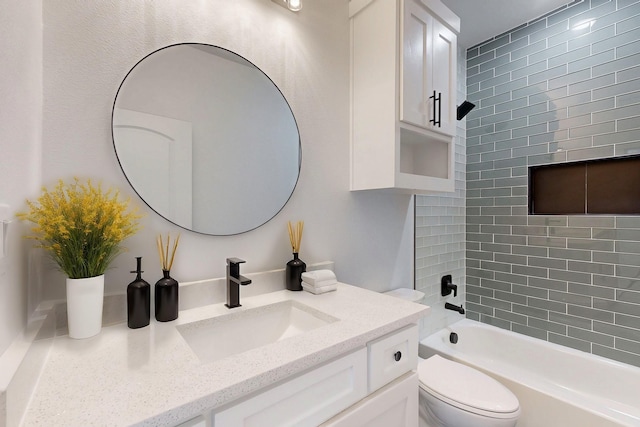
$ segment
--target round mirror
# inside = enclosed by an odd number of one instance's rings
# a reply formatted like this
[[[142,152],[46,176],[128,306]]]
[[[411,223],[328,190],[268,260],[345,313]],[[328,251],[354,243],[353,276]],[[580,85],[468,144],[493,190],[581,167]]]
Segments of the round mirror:
[[[178,226],[201,233],[213,235],[229,235],[242,233],[257,228],[275,216],[289,200],[298,180],[301,162],[301,145],[296,121],[286,100],[275,84],[260,69],[244,58],[228,50],[210,45],[190,43],[167,46],[149,54],[135,65],[124,78],[115,98],[112,117],[113,142],[119,163],[130,184],[147,205],[160,215]]]

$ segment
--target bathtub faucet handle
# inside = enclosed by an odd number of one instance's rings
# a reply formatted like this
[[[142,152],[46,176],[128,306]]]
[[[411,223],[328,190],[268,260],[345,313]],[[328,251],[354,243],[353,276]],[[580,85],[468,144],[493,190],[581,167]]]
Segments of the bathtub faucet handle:
[[[441,295],[444,296],[450,295],[453,290],[453,293],[454,297],[457,297],[457,285],[453,284],[452,281],[452,276],[450,275],[446,275],[441,278]]]

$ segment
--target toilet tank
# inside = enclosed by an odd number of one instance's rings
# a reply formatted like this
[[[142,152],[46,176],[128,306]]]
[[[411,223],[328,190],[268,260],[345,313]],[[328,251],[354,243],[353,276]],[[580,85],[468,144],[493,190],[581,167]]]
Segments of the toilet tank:
[[[417,303],[421,303],[425,295],[423,292],[408,288],[398,288],[390,291],[384,292],[384,294],[399,298]]]

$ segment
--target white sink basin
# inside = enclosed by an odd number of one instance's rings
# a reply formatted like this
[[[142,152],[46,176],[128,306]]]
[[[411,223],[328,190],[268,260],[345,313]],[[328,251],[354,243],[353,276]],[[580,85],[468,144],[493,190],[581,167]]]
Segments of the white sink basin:
[[[338,319],[296,301],[289,300],[249,309],[231,312],[227,314],[177,326],[179,332],[202,362],[209,362],[217,360],[289,338],[334,322]]]

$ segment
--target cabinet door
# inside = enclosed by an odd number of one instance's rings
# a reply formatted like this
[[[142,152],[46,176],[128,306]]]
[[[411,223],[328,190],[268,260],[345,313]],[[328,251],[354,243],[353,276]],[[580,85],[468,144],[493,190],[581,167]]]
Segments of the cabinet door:
[[[456,88],[455,86],[457,40],[456,34],[434,17],[420,4],[414,0],[405,0],[403,14],[401,67],[402,71],[401,86],[400,120],[421,127],[434,130],[451,136],[455,135]]]
[[[241,402],[229,408],[213,414],[213,426],[218,427],[260,427],[267,426],[290,427],[311,427],[316,426],[365,397],[367,393],[367,349],[362,349],[313,370]]]
[[[431,87],[431,78],[428,60],[429,54],[432,50],[432,39],[431,35],[433,18],[429,15],[425,9],[412,0],[405,0],[402,25],[401,82],[400,120],[420,127],[427,128],[431,126],[429,120],[434,118],[433,101],[429,99]]]
[[[440,95],[440,100],[441,104],[439,113],[440,125],[438,130],[449,135],[455,135],[456,120],[456,95],[457,89],[455,84],[456,80],[457,64],[457,35],[437,20],[435,18],[432,23],[432,58],[433,70],[432,74],[433,90]]]
[[[414,371],[403,376],[362,400],[355,405],[320,426],[323,427],[417,427],[419,415],[418,405],[419,399],[419,387],[418,376]]]

